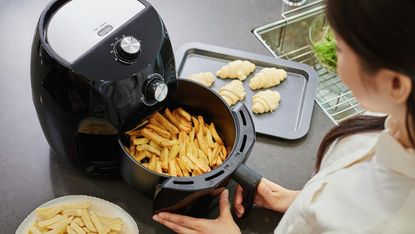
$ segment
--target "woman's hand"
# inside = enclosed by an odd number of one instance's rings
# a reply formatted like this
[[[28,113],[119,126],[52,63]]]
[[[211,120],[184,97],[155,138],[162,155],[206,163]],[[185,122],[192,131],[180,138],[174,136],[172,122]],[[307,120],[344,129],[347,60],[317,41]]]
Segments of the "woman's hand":
[[[234,221],[230,210],[230,206],[228,197],[229,193],[228,190],[224,190],[220,196],[220,214],[218,218],[214,219],[201,219],[175,214],[164,212],[162,212],[153,216],[154,220],[164,225],[178,233],[219,233],[224,233],[228,234],[241,233],[238,227]]]
[[[256,195],[254,201],[255,205],[276,211],[281,212],[285,212],[300,191],[289,190],[264,178],[262,178],[257,188]],[[242,204],[243,198],[242,194],[243,190],[241,186],[238,185],[235,192],[234,201],[235,212],[238,217],[241,217],[245,212],[244,208]]]

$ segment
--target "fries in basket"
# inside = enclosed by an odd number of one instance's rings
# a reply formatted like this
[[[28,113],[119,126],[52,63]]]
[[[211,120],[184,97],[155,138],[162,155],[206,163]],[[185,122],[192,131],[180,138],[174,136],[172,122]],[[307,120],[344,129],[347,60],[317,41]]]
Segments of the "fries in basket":
[[[127,150],[132,157],[137,161],[147,168],[156,172],[173,176],[195,176],[208,172],[222,164],[225,160],[227,156],[227,150],[222,139],[217,132],[214,123],[207,124],[202,116],[192,116],[182,108],[178,108],[172,111],[167,107],[162,114],[157,112],[151,116],[147,123],[140,128],[127,132],[127,134],[130,138],[130,146]]]

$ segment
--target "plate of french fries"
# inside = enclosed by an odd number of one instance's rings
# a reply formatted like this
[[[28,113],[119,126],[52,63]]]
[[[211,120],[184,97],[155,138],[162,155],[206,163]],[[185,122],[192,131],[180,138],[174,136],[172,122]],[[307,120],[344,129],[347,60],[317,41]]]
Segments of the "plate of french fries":
[[[208,172],[218,167],[226,160],[229,150],[226,146],[223,139],[219,135],[213,122],[206,122],[202,115],[192,115],[181,107],[170,110],[168,107],[159,112],[154,113],[149,119],[130,131],[126,133],[129,138],[130,145],[125,147],[130,156],[143,166],[155,172],[168,176],[180,177],[197,176]]]
[[[138,234],[139,232],[137,225],[133,218],[119,206],[115,204],[96,197],[81,195],[70,195],[51,200],[43,204],[30,213],[17,229],[15,234],[41,234],[45,233],[50,234],[90,234],[94,233],[101,234]]]

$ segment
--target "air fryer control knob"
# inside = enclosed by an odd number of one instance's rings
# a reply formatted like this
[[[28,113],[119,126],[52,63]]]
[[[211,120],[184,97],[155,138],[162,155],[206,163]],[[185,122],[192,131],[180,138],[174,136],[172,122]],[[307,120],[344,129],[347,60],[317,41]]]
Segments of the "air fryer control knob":
[[[136,59],[139,55],[141,50],[141,42],[135,38],[131,36],[127,36],[122,38],[117,42],[116,47],[116,51],[118,56],[123,60],[128,61],[132,61]]]
[[[164,101],[168,93],[168,87],[161,78],[154,78],[149,81],[145,89],[144,96],[145,94],[145,99],[149,101],[153,101],[160,102]]]

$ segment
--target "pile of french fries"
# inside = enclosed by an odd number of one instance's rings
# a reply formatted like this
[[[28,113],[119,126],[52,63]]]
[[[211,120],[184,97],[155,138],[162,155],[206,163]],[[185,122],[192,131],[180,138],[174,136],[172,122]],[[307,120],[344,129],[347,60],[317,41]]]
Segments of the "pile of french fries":
[[[166,175],[183,177],[200,175],[210,171],[223,163],[227,156],[227,150],[222,139],[217,132],[214,123],[207,124],[202,116],[193,116],[180,107],[172,111],[167,107],[162,114],[157,112],[150,117],[148,121],[131,131],[127,132],[130,138],[130,146],[128,151],[136,160],[149,169]]]
[[[78,202],[74,203],[63,204],[39,208],[35,210],[36,221],[34,223],[29,229],[28,234],[41,234],[45,233],[50,234],[88,234],[92,233],[105,234],[117,234],[122,232],[122,227],[123,221],[119,218],[112,218],[101,216],[90,210],[90,204],[87,202]]]

